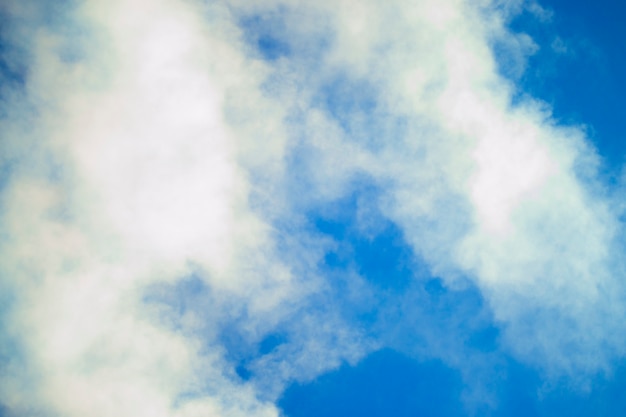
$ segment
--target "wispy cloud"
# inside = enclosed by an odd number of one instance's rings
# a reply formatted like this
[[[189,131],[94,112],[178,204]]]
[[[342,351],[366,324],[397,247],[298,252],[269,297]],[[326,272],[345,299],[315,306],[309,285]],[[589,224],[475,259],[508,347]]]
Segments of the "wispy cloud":
[[[517,87],[503,75],[496,44],[507,53],[510,76],[520,75],[535,45],[527,35],[510,33],[506,21],[525,7],[544,21],[550,14],[536,3],[438,1],[292,2],[270,1],[194,2],[114,0],[57,6],[11,2],[3,6],[2,127],[2,288],[11,302],[3,313],[2,340],[16,347],[6,355],[0,400],[13,413],[134,416],[279,415],[275,402],[289,382],[310,380],[344,362],[355,363],[371,351],[387,346],[440,359],[460,369],[470,385],[487,361],[462,351],[467,328],[492,320],[501,333],[496,349],[555,376],[582,376],[604,370],[624,352],[622,314],[620,211],[598,179],[599,160],[581,127],[556,125],[546,104],[527,98],[513,102]],[[330,274],[328,256],[340,243],[337,236],[319,231],[315,216],[336,209],[365,185],[371,191],[356,199],[350,221],[365,239],[374,239],[392,225],[432,277],[439,277],[448,292],[478,291],[468,306],[449,309],[454,316],[444,320],[428,308],[414,308],[414,286],[396,298],[365,279],[355,264]],[[355,318],[368,306],[381,309],[370,324]],[[425,279],[413,265],[414,282]]]

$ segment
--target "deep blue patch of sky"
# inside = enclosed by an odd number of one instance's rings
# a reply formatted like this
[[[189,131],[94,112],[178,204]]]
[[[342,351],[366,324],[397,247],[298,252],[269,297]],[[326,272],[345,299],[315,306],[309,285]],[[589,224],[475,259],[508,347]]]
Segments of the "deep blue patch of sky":
[[[497,416],[537,416],[541,417],[560,416],[569,416],[582,417],[591,416],[616,417],[626,415],[626,399],[622,394],[624,384],[626,380],[626,370],[622,364],[610,375],[599,375],[581,383],[560,381],[560,383],[554,381],[546,383],[540,374],[517,362],[509,360],[506,365],[508,376],[507,382],[499,388],[500,403],[497,411]]]
[[[475,381],[492,387],[496,400],[490,405],[472,400],[463,403],[462,398],[469,388],[459,372],[436,360],[418,361],[394,350],[386,349],[371,355],[354,368],[346,365],[309,383],[291,385],[277,403],[287,416],[294,417],[358,415],[362,417],[444,416],[539,417],[565,416],[572,417],[622,417],[626,411],[626,402],[621,389],[626,376],[624,369],[620,370],[613,381],[598,377],[590,383],[591,389],[567,384],[546,385],[544,378],[536,371],[510,358],[500,358],[497,371],[487,375],[493,379],[486,381]]]
[[[371,417],[458,416],[462,407],[459,401],[462,384],[460,377],[456,372],[436,361],[431,361],[420,363],[392,350],[382,350],[371,355],[356,367],[344,366],[338,370],[323,376],[309,384],[301,385],[291,385],[277,405],[290,417],[342,417],[348,416]]]

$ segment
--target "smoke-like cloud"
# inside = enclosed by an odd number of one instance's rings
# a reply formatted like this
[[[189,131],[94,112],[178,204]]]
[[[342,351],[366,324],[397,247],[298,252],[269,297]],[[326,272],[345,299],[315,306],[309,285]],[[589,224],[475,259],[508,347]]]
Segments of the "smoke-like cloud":
[[[596,174],[600,162],[582,127],[556,125],[546,105],[530,98],[514,101],[515,85],[500,73],[518,77],[536,46],[527,35],[510,33],[506,21],[524,8],[544,20],[550,14],[535,2],[393,1],[338,2],[118,0],[58,4],[6,2],[2,9],[2,198],[1,287],[6,299],[1,329],[4,346],[0,401],[12,414],[134,416],[278,416],[275,402],[288,382],[310,380],[345,361],[353,363],[380,346],[402,344],[383,313],[376,331],[352,320],[346,311],[378,303],[382,296],[353,269],[336,276],[324,269],[325,255],[338,243],[314,229],[311,213],[335,206],[365,182],[376,190],[373,198],[359,200],[354,222],[363,234],[374,237],[387,222],[393,224],[433,276],[441,277],[450,292],[476,285],[485,301],[484,310],[503,331],[499,349],[552,375],[584,375],[605,369],[624,352],[622,315],[620,212]],[[462,362],[463,354],[428,322],[432,317],[418,315],[421,323],[410,328],[427,342],[414,352],[440,358],[471,376],[475,370]],[[451,332],[460,331],[461,323],[478,317],[451,319]],[[401,314],[393,319],[415,324],[415,318]]]

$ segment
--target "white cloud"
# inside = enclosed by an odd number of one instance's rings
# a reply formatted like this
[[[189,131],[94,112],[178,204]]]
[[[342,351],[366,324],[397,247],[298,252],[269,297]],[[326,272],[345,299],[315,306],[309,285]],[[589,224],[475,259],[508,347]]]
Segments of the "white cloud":
[[[214,334],[200,335],[174,331],[149,313],[142,301],[146,285],[175,281],[196,272],[221,296],[237,299],[254,315],[281,314],[278,305],[296,301],[303,290],[293,288],[290,266],[275,258],[269,226],[248,208],[249,184],[238,162],[256,151],[255,162],[265,165],[280,161],[281,135],[259,144],[257,136],[246,140],[245,131],[238,139],[224,120],[225,97],[238,99],[237,87],[255,89],[243,99],[259,99],[256,103],[243,103],[254,110],[270,110],[258,92],[262,67],[238,52],[237,29],[210,34],[200,7],[164,2],[87,2],[73,17],[89,24],[96,33],[87,41],[93,50],[78,62],[67,62],[58,54],[58,45],[70,41],[49,28],[36,31],[27,98],[37,105],[38,115],[27,121],[16,119],[5,121],[16,133],[6,139],[16,143],[23,134],[33,143],[31,153],[22,155],[21,166],[3,193],[6,203],[2,219],[6,232],[2,261],[3,274],[19,299],[10,316],[12,336],[19,340],[28,358],[28,369],[18,368],[4,382],[3,403],[19,412],[35,407],[65,415],[217,415],[277,415],[273,404],[258,400],[251,385],[240,381],[223,357],[223,348],[211,348],[219,322],[202,327]],[[33,372],[32,390],[14,390],[28,373]],[[36,131],[29,133],[27,123],[35,123]],[[57,178],[48,176],[56,169]]]
[[[89,27],[80,40],[84,57],[68,60],[60,51],[75,40],[39,23],[12,3],[8,12],[25,18],[19,41],[31,56],[25,91],[11,96],[13,108],[35,107],[31,115],[13,113],[3,122],[4,148],[18,164],[3,192],[2,224],[5,234],[0,261],[5,286],[19,299],[8,317],[10,335],[21,343],[28,367],[15,360],[12,374],[1,384],[1,401],[17,411],[37,407],[68,416],[92,414],[121,416],[278,415],[273,402],[289,381],[310,379],[346,360],[353,363],[379,343],[348,325],[332,305],[322,311],[310,307],[330,289],[317,270],[327,243],[303,228],[303,212],[351,193],[352,179],[365,174],[384,191],[363,213],[382,213],[401,227],[406,239],[451,288],[469,278],[479,287],[503,330],[505,349],[554,373],[597,370],[624,350],[617,312],[622,311],[613,230],[619,227],[613,208],[593,187],[594,156],[580,129],[555,127],[541,103],[511,104],[513,86],[499,75],[491,47],[496,37],[512,50],[521,69],[533,41],[508,32],[503,22],[521,5],[471,4],[462,1],[376,2],[247,2],[116,1],[83,3],[66,23]],[[291,337],[270,353],[253,359],[248,366],[259,375],[246,382],[237,376],[219,334],[223,323],[231,323],[251,346],[279,328]],[[271,15],[285,24],[274,33],[290,45],[289,54],[269,63],[257,59],[238,24],[244,16]],[[146,291],[156,285],[172,288],[193,274],[213,292],[179,318],[171,305],[143,302]],[[348,111],[349,130],[320,95],[330,84],[353,82],[341,94],[367,93],[376,101],[372,109]],[[363,228],[376,231],[370,215],[362,216]]]
[[[429,1],[414,4],[366,2],[360,5],[354,21],[349,14],[334,14],[333,6],[318,6],[338,22],[333,42],[325,62],[312,74],[301,77],[314,89],[331,81],[338,70],[366,81],[376,96],[379,113],[370,115],[382,124],[389,118],[408,127],[404,135],[376,138],[377,147],[355,142],[348,131],[322,129],[332,143],[316,160],[319,188],[311,193],[320,193],[332,183],[342,186],[335,193],[348,192],[350,172],[367,172],[386,189],[382,210],[402,227],[407,238],[428,261],[434,272],[447,278],[450,286],[461,276],[469,276],[478,284],[504,330],[504,345],[521,358],[553,372],[597,371],[623,352],[624,344],[612,336],[621,326],[617,320],[604,321],[623,304],[610,295],[622,292],[618,277],[621,269],[614,247],[614,231],[620,227],[614,210],[594,181],[597,163],[594,149],[586,141],[583,128],[556,127],[545,104],[528,100],[512,105],[513,86],[499,74],[491,46],[495,38],[513,39],[504,26],[509,13],[486,3],[479,8],[453,1],[442,19],[428,17]],[[332,156],[339,150],[341,155],[352,155],[338,168]],[[510,43],[510,47],[526,55],[527,42]],[[564,322],[573,323],[572,328],[564,328]],[[614,329],[600,332],[603,326]],[[327,116],[333,122],[331,109]]]

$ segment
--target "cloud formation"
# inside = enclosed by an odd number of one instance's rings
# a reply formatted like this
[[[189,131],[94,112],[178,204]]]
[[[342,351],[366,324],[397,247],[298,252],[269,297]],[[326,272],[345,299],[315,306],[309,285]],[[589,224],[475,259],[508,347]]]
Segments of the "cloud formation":
[[[354,267],[329,275],[327,255],[338,245],[337,238],[316,230],[314,214],[334,209],[366,183],[374,192],[357,200],[353,222],[362,235],[373,239],[392,223],[432,277],[439,277],[450,292],[476,286],[485,305],[471,314],[490,316],[501,331],[498,349],[555,377],[585,375],[603,370],[624,354],[621,270],[620,211],[597,176],[600,161],[581,126],[560,126],[552,120],[548,106],[531,98],[516,99],[516,86],[501,73],[520,74],[535,46],[527,35],[510,32],[506,22],[524,7],[543,20],[550,14],[535,2],[393,1],[339,2],[116,0],[26,6],[14,1],[3,6],[2,127],[2,233],[0,268],[7,307],[2,312],[3,368],[0,401],[12,414],[132,416],[278,416],[276,400],[289,382],[311,380],[346,361],[353,364],[377,348],[405,344],[381,314],[372,328],[353,318],[352,313],[384,298]],[[410,317],[411,307],[397,318],[427,343],[418,350],[474,375],[454,343],[445,340],[428,314]],[[463,324],[477,317],[457,317],[450,330],[461,334]]]

